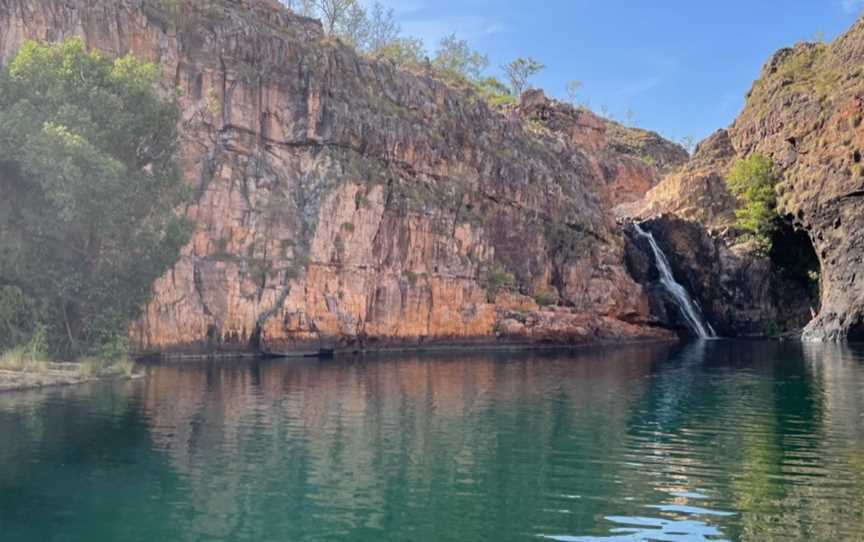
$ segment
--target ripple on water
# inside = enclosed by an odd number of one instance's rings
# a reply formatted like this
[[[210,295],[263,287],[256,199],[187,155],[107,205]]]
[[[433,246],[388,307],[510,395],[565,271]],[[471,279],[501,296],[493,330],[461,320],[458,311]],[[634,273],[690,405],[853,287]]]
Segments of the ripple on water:
[[[864,514],[864,357],[811,347],[721,341],[669,355],[668,349],[601,349],[551,355],[520,352],[494,356],[469,354],[336,361],[153,367],[148,380],[130,385],[107,385],[0,397],[0,529],[2,542],[203,540],[380,541],[523,540],[537,537],[560,541],[859,540]]]

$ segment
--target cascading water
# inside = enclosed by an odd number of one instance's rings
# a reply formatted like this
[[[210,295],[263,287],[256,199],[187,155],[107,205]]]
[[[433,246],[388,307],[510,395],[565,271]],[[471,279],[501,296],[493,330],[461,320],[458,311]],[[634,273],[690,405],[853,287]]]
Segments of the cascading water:
[[[652,249],[657,267],[660,275],[660,281],[671,295],[679,308],[690,330],[701,339],[714,338],[716,334],[710,324],[703,317],[697,305],[684,287],[674,279],[668,259],[658,245],[652,234],[642,229],[639,224],[634,223],[634,228],[638,235],[647,239]]]

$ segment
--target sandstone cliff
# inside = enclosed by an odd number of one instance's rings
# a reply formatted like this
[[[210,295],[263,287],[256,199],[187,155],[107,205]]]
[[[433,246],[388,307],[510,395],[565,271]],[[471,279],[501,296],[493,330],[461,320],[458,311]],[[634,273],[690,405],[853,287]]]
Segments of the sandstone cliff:
[[[167,93],[179,88],[184,114],[184,165],[197,200],[185,211],[197,228],[178,265],[155,284],[155,297],[131,332],[136,348],[142,351],[197,349],[277,351],[473,341],[535,341],[580,342],[605,338],[655,336],[662,333],[643,324],[650,320],[647,294],[624,270],[624,241],[608,211],[612,205],[637,198],[684,158],[680,149],[646,133],[609,125],[590,114],[555,105],[551,123],[545,100],[527,103],[507,115],[492,110],[470,90],[454,89],[428,76],[406,73],[385,62],[371,61],[324,35],[318,21],[297,17],[270,0],[187,0],[171,11],[159,0],[0,0],[0,60],[7,61],[25,39],[58,40],[77,34],[89,45],[115,55],[130,52],[161,65]]]
[[[779,51],[767,62],[748,95],[744,109],[730,128],[719,132],[700,144],[693,160],[679,172],[665,178],[640,201],[616,208],[620,215],[646,217],[661,213],[671,213],[700,223],[718,233],[733,224],[735,203],[722,181],[733,159],[758,152],[768,156],[782,174],[782,181],[778,187],[779,210],[790,226],[806,232],[816,252],[821,268],[821,299],[818,316],[810,322],[804,333],[805,339],[818,340],[860,339],[864,330],[864,283],[861,272],[864,255],[864,220],[861,213],[864,190],[864,164],[861,157],[864,150],[864,81],[860,67],[864,61],[864,20],[859,19],[851,29],[832,43],[804,43]],[[792,246],[804,254],[810,247]]]
[[[663,179],[646,193],[644,197],[636,201],[619,205],[615,210],[619,216],[632,217],[649,217],[665,213],[673,214],[681,218],[699,223],[708,228],[717,230],[730,227],[734,222],[735,197],[728,190],[724,179],[736,155],[727,130],[719,130],[698,145],[691,160],[685,165]]]
[[[544,130],[558,138],[563,144],[584,149],[594,177],[600,180],[600,195],[604,202],[611,207],[638,202],[667,175],[680,169],[690,159],[687,151],[679,145],[673,143],[652,132],[636,128],[625,127],[618,123],[598,116],[585,108],[575,108],[565,104],[547,99],[542,90],[529,90],[522,97],[518,113],[536,129]]]
[[[780,211],[799,227],[807,231],[821,263],[821,307],[818,317],[807,326],[805,338],[835,340],[850,336],[859,338],[864,328],[864,283],[861,274],[864,251],[864,217],[861,212],[864,192],[864,170],[861,163],[861,154],[864,149],[864,80],[861,76],[861,66],[864,61],[864,20],[860,19],[849,31],[831,44],[802,44],[777,52],[765,66],[760,77],[748,95],[745,108],[730,130],[731,141],[741,156],[755,151],[770,156],[783,173],[783,180],[778,188]]]

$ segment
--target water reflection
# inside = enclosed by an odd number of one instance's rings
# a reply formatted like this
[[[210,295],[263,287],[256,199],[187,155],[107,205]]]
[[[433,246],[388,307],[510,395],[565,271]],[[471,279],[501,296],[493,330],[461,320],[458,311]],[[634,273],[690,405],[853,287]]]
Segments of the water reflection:
[[[710,341],[673,349],[657,346],[586,350],[564,354],[533,353],[408,356],[318,362],[309,360],[150,367],[143,382],[0,396],[0,437],[0,460],[0,530],[5,540],[527,540],[542,537],[555,540],[855,540],[864,516],[864,438],[864,355],[848,348],[778,343]]]

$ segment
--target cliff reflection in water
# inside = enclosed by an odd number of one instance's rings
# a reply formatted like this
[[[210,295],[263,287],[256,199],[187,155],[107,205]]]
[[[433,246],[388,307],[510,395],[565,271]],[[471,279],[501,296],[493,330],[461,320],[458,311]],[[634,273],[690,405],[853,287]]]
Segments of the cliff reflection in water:
[[[594,454],[626,436],[626,414],[634,398],[644,394],[653,365],[668,357],[668,346],[654,346],[552,355],[537,354],[417,356],[328,361],[275,361],[248,367],[242,365],[153,367],[144,391],[144,406],[156,445],[169,454],[178,472],[189,480],[203,516],[216,508],[227,521],[218,528],[225,534],[242,527],[231,522],[273,512],[291,531],[306,523],[319,536],[349,534],[355,529],[387,529],[397,512],[413,530],[430,537],[454,515],[466,518],[462,530],[476,529],[477,538],[488,528],[485,521],[467,521],[494,517],[525,535],[525,519],[544,515],[550,488],[540,480],[555,484],[557,472],[611,470],[602,484],[613,487],[611,467]],[[573,437],[567,429],[577,423],[591,438],[579,444],[585,453],[563,458],[558,448]],[[247,480],[264,471],[278,474],[265,477],[252,499],[224,499],[226,493],[236,496]],[[304,519],[260,507],[267,494],[282,496],[276,508],[289,507]],[[223,469],[214,465],[226,457],[241,458]],[[216,535],[212,522],[207,531]]]
[[[0,396],[0,434],[21,436],[0,441],[0,523],[6,540],[153,540],[336,540],[522,540],[543,537],[555,540],[854,540],[862,528],[864,498],[864,358],[860,351],[836,346],[710,341],[674,348],[655,346],[581,350],[575,353],[441,354],[348,359],[153,366],[145,382]]]

